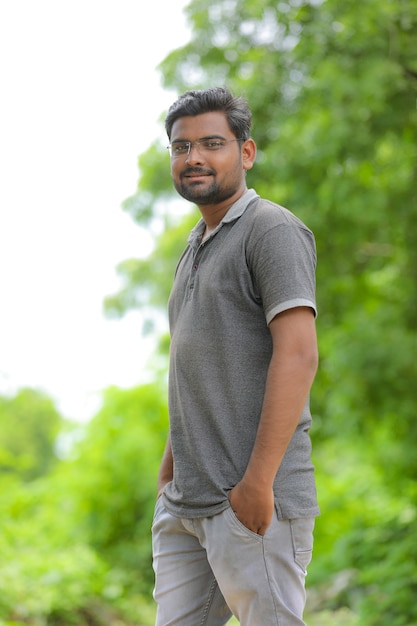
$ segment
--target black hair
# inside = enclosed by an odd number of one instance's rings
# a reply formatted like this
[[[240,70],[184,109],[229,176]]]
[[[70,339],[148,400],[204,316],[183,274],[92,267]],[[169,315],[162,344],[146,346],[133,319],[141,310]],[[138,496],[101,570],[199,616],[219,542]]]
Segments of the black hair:
[[[188,91],[183,94],[170,106],[165,122],[165,127],[169,140],[171,136],[172,127],[175,121],[180,118],[186,116],[194,116],[205,113],[216,111],[225,112],[230,129],[238,139],[247,140],[250,136],[252,116],[250,109],[246,100],[242,97],[234,97],[228,89],[221,87],[215,87],[202,90],[194,90]]]

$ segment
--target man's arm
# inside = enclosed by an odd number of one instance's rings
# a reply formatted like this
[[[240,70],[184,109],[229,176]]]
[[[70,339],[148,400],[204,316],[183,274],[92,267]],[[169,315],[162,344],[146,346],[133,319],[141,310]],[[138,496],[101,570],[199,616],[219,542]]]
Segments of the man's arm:
[[[166,484],[172,480],[173,476],[173,458],[170,433],[168,435],[167,441],[161,462],[160,469],[159,469],[157,486],[158,492],[158,498],[161,494]]]
[[[278,314],[269,325],[273,343],[273,351],[267,378],[263,406],[256,439],[246,471],[242,479],[230,492],[230,502],[233,510],[238,518],[247,528],[260,535],[264,535],[271,522],[274,509],[273,482],[297,426],[317,369],[318,357],[314,315],[312,309],[305,307],[297,307]]]

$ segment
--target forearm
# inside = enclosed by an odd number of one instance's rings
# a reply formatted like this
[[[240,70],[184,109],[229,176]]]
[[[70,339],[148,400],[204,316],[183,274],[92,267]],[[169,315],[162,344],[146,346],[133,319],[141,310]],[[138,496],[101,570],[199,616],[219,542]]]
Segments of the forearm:
[[[280,356],[279,352],[271,359],[266,385],[263,406],[257,435],[249,462],[244,477],[245,482],[256,483],[260,489],[272,488],[273,482],[289,444],[297,427],[311,387],[317,367],[317,354],[314,349],[306,352],[298,352],[291,355]]]
[[[263,405],[257,433],[251,455],[244,475],[241,480],[230,492],[229,499],[233,510],[238,518],[247,528],[261,535],[265,534],[273,515],[274,505],[273,482],[298,424],[314,378],[318,363],[317,346],[314,317],[310,308],[300,307],[282,313],[276,316],[269,325],[272,337],[273,349],[266,382]]]
[[[171,443],[170,432],[168,435],[167,441],[161,462],[158,474],[157,488],[158,490],[158,497],[160,496],[166,484],[172,480],[173,476],[173,457]]]

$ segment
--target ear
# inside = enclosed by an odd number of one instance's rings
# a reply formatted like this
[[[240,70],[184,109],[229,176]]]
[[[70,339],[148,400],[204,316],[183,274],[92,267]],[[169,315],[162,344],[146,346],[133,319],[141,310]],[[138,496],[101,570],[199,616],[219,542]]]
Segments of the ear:
[[[255,161],[257,148],[254,140],[250,138],[250,139],[246,140],[242,145],[242,153],[243,169],[247,170],[251,169]]]

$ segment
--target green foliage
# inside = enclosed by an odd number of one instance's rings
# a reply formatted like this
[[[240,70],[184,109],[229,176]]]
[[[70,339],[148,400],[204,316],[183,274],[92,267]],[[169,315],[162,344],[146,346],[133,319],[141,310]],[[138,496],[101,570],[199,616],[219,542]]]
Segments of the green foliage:
[[[139,169],[143,172],[142,182],[138,186],[137,193],[125,200],[122,207],[129,212],[132,216],[136,220],[146,226],[155,219],[155,199],[164,200],[172,195],[172,185],[169,167],[169,158],[168,151],[158,142],[154,142],[147,151],[145,155],[140,156],[138,160]]]
[[[68,488],[75,492],[76,514],[90,543],[107,561],[115,566],[131,571],[133,586],[148,593],[153,583],[151,567],[151,551],[149,535],[156,495],[156,481],[159,464],[165,444],[168,424],[165,389],[155,385],[147,385],[127,390],[109,388],[104,395],[102,409],[86,427],[85,436],[75,450],[76,454],[68,478],[70,482]]]
[[[118,294],[105,298],[105,308],[109,314],[122,314],[130,309],[139,308],[145,313],[147,307],[151,307],[147,326],[148,332],[155,329],[155,324],[151,321],[155,316],[154,308],[165,310],[166,304],[171,286],[177,261],[184,248],[184,233],[188,233],[195,224],[198,218],[195,211],[179,218],[174,216],[165,220],[165,226],[161,233],[156,236],[156,245],[154,250],[147,259],[129,259],[118,265],[118,272],[125,284]]]
[[[417,608],[415,602],[417,591],[417,574],[416,570],[417,550],[415,526],[416,522],[416,509],[406,505],[398,518],[389,517],[375,528],[368,528],[364,531],[356,526],[350,536],[348,545],[360,571],[357,581],[367,589],[360,606],[363,623],[370,626],[379,626],[382,615],[385,623],[394,626],[406,626],[417,623]],[[377,605],[379,611],[374,611]]]
[[[106,566],[88,546],[83,536],[76,534],[67,515],[68,511],[67,499],[59,488],[59,483],[51,479],[40,479],[27,484],[23,483],[2,491],[0,498],[0,617],[8,617],[41,626],[48,615],[48,624],[64,624],[68,626],[82,624],[78,611],[81,607],[86,611],[93,599],[104,588]]]
[[[41,392],[36,390],[26,388],[20,390],[14,397],[0,396],[0,476],[3,480],[8,476],[14,476],[28,480],[32,480],[47,473],[56,461],[55,449],[54,445],[57,434],[63,423],[51,399]]]
[[[110,388],[104,393],[102,410],[79,433],[75,432],[71,459],[58,461],[52,473],[29,482],[20,482],[15,478],[3,482],[0,494],[0,623],[31,624],[35,626],[137,626],[154,623],[154,609],[149,607],[152,578],[150,551],[150,530],[156,493],[156,475],[166,438],[167,420],[165,389],[155,384],[128,390]],[[33,393],[35,408],[37,398]]]
[[[415,484],[403,485],[401,491],[395,493],[386,489],[386,473],[374,463],[372,451],[364,440],[358,440],[354,446],[349,436],[348,442],[342,446],[339,439],[329,440],[317,447],[315,456],[321,506],[324,515],[317,519],[315,537],[315,557],[309,569],[308,608],[314,616],[329,611],[352,613],[352,624],[363,626],[386,624],[395,624],[399,626],[414,623],[416,617],[413,599],[416,592],[415,557],[416,534],[415,525],[417,510],[415,503]]]

